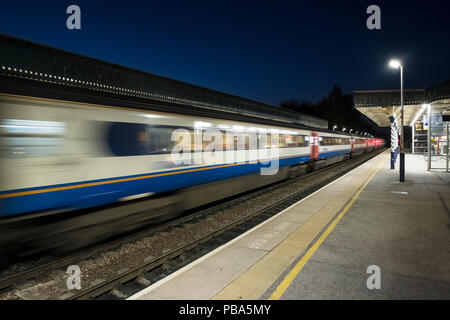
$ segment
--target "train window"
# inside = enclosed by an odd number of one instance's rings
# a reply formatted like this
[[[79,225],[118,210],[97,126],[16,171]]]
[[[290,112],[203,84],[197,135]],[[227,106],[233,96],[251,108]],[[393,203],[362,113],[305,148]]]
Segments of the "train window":
[[[257,134],[255,133],[249,132],[243,133],[245,132],[239,132],[241,133],[236,133],[236,135],[234,139],[235,141],[235,149],[238,150],[254,150],[258,148]]]
[[[196,152],[201,152],[206,145],[204,141],[202,144],[202,141],[203,131],[199,129],[194,130],[196,131],[191,131],[191,138],[192,150]]]
[[[31,137],[4,137],[1,146],[2,151],[1,152],[2,157],[8,158],[29,157],[48,157],[63,154],[63,138],[53,138]]]
[[[322,137],[321,141],[320,139],[319,142],[320,140],[320,145],[322,146],[326,146],[334,144],[332,142],[332,138],[326,137]]]
[[[269,133],[265,136],[267,137],[266,139],[262,139],[260,135],[260,148],[273,148],[277,147],[277,142],[278,144],[278,148],[283,148],[287,147],[286,138],[286,136],[282,134]]]
[[[171,135],[171,139],[173,139],[172,144],[174,148],[176,145],[184,150],[189,151],[191,151],[193,146],[193,133],[194,132],[183,129],[180,130],[182,131],[174,130],[173,130]]]
[[[306,136],[299,136],[279,134],[280,135],[274,134],[267,134],[265,139],[260,133],[259,138],[259,148],[263,149],[268,148],[275,145],[278,138],[278,144],[279,148],[288,148],[301,147],[305,147],[309,146],[309,142],[306,138]]]
[[[296,136],[296,140],[298,148],[299,147],[307,147],[309,146],[309,142],[310,141],[306,140],[306,136]]]
[[[234,136],[234,134],[227,132],[225,132],[223,138],[223,150],[233,150],[237,144],[237,137]]]
[[[340,145],[346,145],[350,144],[350,140],[348,138],[332,137],[322,137],[322,141],[319,143],[323,146]]]
[[[145,124],[113,122],[109,127],[108,138],[108,142],[113,153],[117,156],[131,156],[170,153],[176,144],[184,143],[180,138],[176,141],[171,141],[171,135],[173,131],[180,128],[169,126],[157,126]],[[276,142],[280,148],[305,147],[310,146],[306,136],[299,136],[279,134],[270,134],[264,135],[251,132],[228,132],[222,131],[223,137],[222,145],[224,150],[236,150],[240,149],[251,150],[258,148],[268,148],[275,147]],[[212,142],[204,139],[200,140],[199,137],[203,137],[203,131],[190,128],[182,128],[189,131],[191,143],[191,151],[201,152]],[[242,146],[238,145],[243,142]]]
[[[226,136],[224,132],[219,130],[213,130],[209,131],[203,131],[198,133],[202,133],[203,140],[202,145],[203,150],[207,150],[205,149],[209,147],[209,151],[213,149],[217,151],[220,149],[224,148],[224,139],[226,139]]]
[[[271,147],[271,138],[270,134],[259,134],[258,136],[259,144],[258,144],[260,149],[267,149]]]
[[[290,135],[285,135],[285,139],[286,147],[292,148],[293,147],[297,147],[297,142],[296,138],[298,137]]]
[[[146,131],[138,132],[145,138],[139,142],[141,146],[146,152],[147,154],[168,153],[172,151],[174,144],[171,140],[171,135],[175,128],[169,127],[161,127],[147,126]]]
[[[64,153],[64,135],[66,131],[66,123],[50,121],[23,120],[13,119],[4,119],[0,121],[1,156],[8,158],[31,157],[49,157],[59,155]]]
[[[287,147],[285,135],[283,134],[279,134],[281,135],[278,135],[279,146],[277,147],[282,148],[283,148]]]
[[[171,141],[171,137],[172,133],[176,128],[168,126],[154,126],[145,124],[131,123],[123,123],[115,122],[109,127],[108,140],[112,152],[117,156],[132,156],[153,154],[170,153],[175,143]]]

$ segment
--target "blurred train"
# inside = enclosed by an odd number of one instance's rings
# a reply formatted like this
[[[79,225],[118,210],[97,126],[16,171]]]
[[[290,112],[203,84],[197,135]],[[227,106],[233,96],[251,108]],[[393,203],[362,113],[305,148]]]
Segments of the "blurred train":
[[[320,162],[325,164],[340,161],[363,152],[380,148],[384,144],[383,140],[321,130],[273,126],[211,118],[121,108],[110,106],[4,94],[0,97],[0,145],[1,149],[0,188],[0,217],[51,211],[63,211],[100,206],[112,203],[146,198],[159,194],[226,180],[239,177],[240,186],[234,186],[228,193],[238,193],[286,178],[290,169],[300,164]],[[171,139],[173,131],[181,128],[191,133],[214,128],[223,133],[224,150],[216,153],[237,152],[236,140],[239,135],[256,129],[260,132],[276,132],[279,144],[279,173],[273,176],[262,176],[258,174],[262,165],[257,153],[245,163],[234,162],[235,157],[217,153],[217,159],[223,159],[211,166],[204,163],[177,165],[173,163],[171,152],[177,142]],[[196,146],[193,138],[191,153],[204,152],[205,141]],[[204,200],[185,199],[185,209],[201,204]],[[217,200],[218,196],[213,189],[208,188],[207,202]],[[258,175],[256,181],[244,183],[246,175],[254,181],[253,174]],[[257,149],[266,149],[267,145],[258,141]],[[221,191],[220,197],[230,195]]]
[[[73,212],[102,212],[98,217],[78,223],[79,227],[102,223],[127,216],[132,223],[146,220],[150,217],[162,217],[181,212],[285,179],[299,171],[308,171],[358,155],[384,146],[384,140],[334,132],[329,130],[313,129],[291,124],[282,125],[278,122],[240,121],[205,116],[153,111],[96,104],[0,93],[0,222],[22,220],[44,216],[58,216],[62,221]],[[174,164],[171,151],[179,141],[173,141],[173,131],[179,129],[192,135],[215,129],[223,134],[223,151],[216,151],[217,162],[213,165],[202,162]],[[270,137],[276,135],[279,146],[278,163],[280,168],[274,175],[261,175],[261,168],[268,165],[260,155],[264,153],[252,152],[248,161],[236,161],[235,155],[239,150],[236,140],[239,136],[255,130],[259,132],[271,132]],[[204,152],[206,142],[193,140],[187,147],[192,156]],[[271,147],[269,138],[264,141],[258,140],[256,145],[259,152]],[[54,228],[44,230],[39,233],[54,232]],[[116,226],[126,228],[123,221]],[[55,229],[66,230],[61,224]],[[248,149],[248,141],[243,148]]]

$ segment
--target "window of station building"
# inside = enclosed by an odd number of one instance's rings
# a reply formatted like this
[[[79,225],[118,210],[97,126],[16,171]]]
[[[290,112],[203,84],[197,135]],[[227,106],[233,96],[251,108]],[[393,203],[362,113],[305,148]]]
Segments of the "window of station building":
[[[9,119],[4,119],[0,121],[0,153],[1,157],[8,158],[35,157],[50,157],[60,155],[64,153],[64,137],[66,130],[66,124],[62,122],[29,120]]]

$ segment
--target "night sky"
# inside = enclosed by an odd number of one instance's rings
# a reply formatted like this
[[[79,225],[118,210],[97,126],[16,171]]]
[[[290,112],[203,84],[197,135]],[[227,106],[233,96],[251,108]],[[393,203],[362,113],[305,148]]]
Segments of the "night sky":
[[[386,67],[390,57],[398,57],[405,64],[405,87],[421,88],[450,79],[450,10],[449,1],[377,1],[212,1],[134,1],[8,1],[2,0],[0,13],[0,32],[152,73],[277,105],[283,100],[300,98],[315,102],[323,96],[337,83],[347,93],[360,89],[396,89],[399,85],[399,72]],[[66,9],[71,3],[81,7],[81,30],[67,30],[66,25]],[[366,25],[366,9],[371,3],[381,7],[381,30],[367,30]]]

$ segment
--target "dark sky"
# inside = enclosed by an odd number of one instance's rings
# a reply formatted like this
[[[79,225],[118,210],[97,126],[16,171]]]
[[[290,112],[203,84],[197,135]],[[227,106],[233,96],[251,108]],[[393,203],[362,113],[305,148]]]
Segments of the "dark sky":
[[[316,1],[231,1],[173,1],[169,0],[125,1],[16,1],[2,0],[0,14],[0,32],[149,72],[276,105],[285,99],[297,98],[315,101],[328,93],[334,83],[340,85],[345,92],[361,89],[396,89],[399,85],[399,73],[386,66],[391,57],[401,58],[405,66],[405,86],[420,88],[450,79],[450,0],[404,1],[390,0]],[[80,31],[73,31],[66,29],[66,7],[72,4],[80,5],[82,18]],[[366,27],[366,9],[371,3],[381,7],[381,30],[370,31]]]

